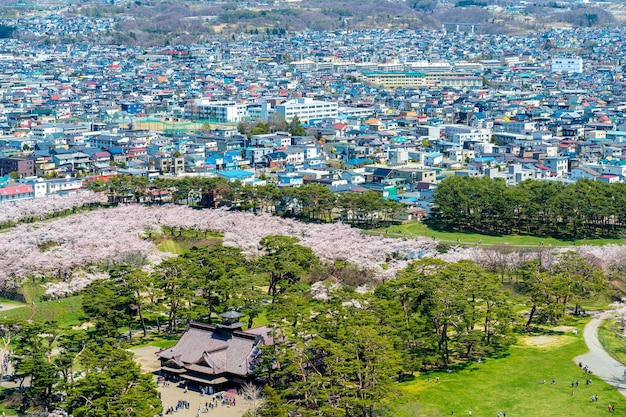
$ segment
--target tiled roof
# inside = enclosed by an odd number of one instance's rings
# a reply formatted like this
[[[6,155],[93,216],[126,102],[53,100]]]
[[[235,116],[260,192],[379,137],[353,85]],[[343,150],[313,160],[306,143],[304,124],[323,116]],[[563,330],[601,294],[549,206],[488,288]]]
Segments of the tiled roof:
[[[266,326],[245,331],[222,329],[214,325],[192,322],[189,328],[181,337],[177,344],[171,348],[159,352],[159,358],[168,362],[172,362],[185,369],[210,375],[219,375],[225,373],[243,376],[247,376],[251,371],[251,364],[258,353],[258,347],[265,344],[272,344],[272,339],[268,336],[269,330]]]

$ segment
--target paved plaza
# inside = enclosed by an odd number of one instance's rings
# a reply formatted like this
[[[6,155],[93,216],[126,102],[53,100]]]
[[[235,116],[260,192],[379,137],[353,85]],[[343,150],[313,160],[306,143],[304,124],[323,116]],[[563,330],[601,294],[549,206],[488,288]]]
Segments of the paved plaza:
[[[164,408],[164,415],[168,407],[176,407],[180,400],[189,402],[189,409],[184,409],[180,408],[170,415],[178,417],[193,417],[202,416],[225,417],[241,417],[249,407],[246,401],[238,394],[235,400],[235,406],[231,405],[222,405],[222,401],[215,401],[218,405],[205,411],[205,407],[206,403],[211,401],[214,395],[201,395],[200,392],[189,389],[186,393],[184,388],[172,382],[167,386],[159,385],[158,389],[161,394],[162,403]]]

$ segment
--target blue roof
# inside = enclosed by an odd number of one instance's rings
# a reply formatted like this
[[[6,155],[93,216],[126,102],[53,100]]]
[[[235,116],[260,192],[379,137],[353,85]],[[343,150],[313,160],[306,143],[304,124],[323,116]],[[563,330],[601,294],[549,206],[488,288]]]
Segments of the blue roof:
[[[234,179],[242,179],[251,178],[255,175],[251,172],[242,170],[230,170],[228,171],[223,171],[218,174],[219,175],[227,178]]]
[[[122,155],[125,153],[123,148],[119,147],[113,147],[107,149],[108,152],[113,155]]]
[[[355,158],[346,162],[346,165],[357,165],[370,164],[373,162],[368,158]]]

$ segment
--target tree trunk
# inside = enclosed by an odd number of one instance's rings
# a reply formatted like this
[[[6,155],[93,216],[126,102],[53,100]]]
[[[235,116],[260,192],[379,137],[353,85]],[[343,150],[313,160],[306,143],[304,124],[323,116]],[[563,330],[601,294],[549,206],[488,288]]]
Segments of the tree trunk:
[[[529,318],[525,326],[527,331],[529,329],[532,321],[536,312],[536,306],[537,305],[533,304],[529,317]]]

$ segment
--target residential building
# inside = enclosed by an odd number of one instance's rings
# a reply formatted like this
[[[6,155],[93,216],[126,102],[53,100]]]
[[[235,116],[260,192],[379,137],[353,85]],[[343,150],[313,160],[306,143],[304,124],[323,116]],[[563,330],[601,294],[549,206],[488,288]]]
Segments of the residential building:
[[[338,103],[316,100],[309,98],[298,98],[286,101],[276,106],[276,112],[282,116],[289,124],[296,115],[301,123],[306,123],[316,119],[330,118],[334,118],[338,117]]]
[[[158,157],[151,158],[151,162],[154,166],[154,168],[162,173],[171,173],[176,174],[184,172],[185,166],[185,157],[180,157],[156,156]]]
[[[580,57],[559,57],[552,59],[551,68],[551,72],[572,73],[583,73],[583,59]]]
[[[0,158],[0,176],[14,172],[20,173],[20,176],[30,176],[35,175],[35,161],[31,158],[19,158],[10,157],[6,158]]]
[[[185,113],[189,118],[196,119],[205,119],[217,122],[237,123],[248,119],[247,105],[233,101],[213,101],[206,99],[195,99],[185,107]]]
[[[45,181],[47,188],[47,194],[54,194],[63,195],[72,194],[79,191],[83,186],[83,181],[79,178],[63,178],[59,179],[53,179]]]
[[[559,177],[565,177],[568,171],[568,166],[569,158],[562,156],[556,156],[554,157],[548,157],[544,158],[542,164],[550,169],[553,174],[552,175]]]

